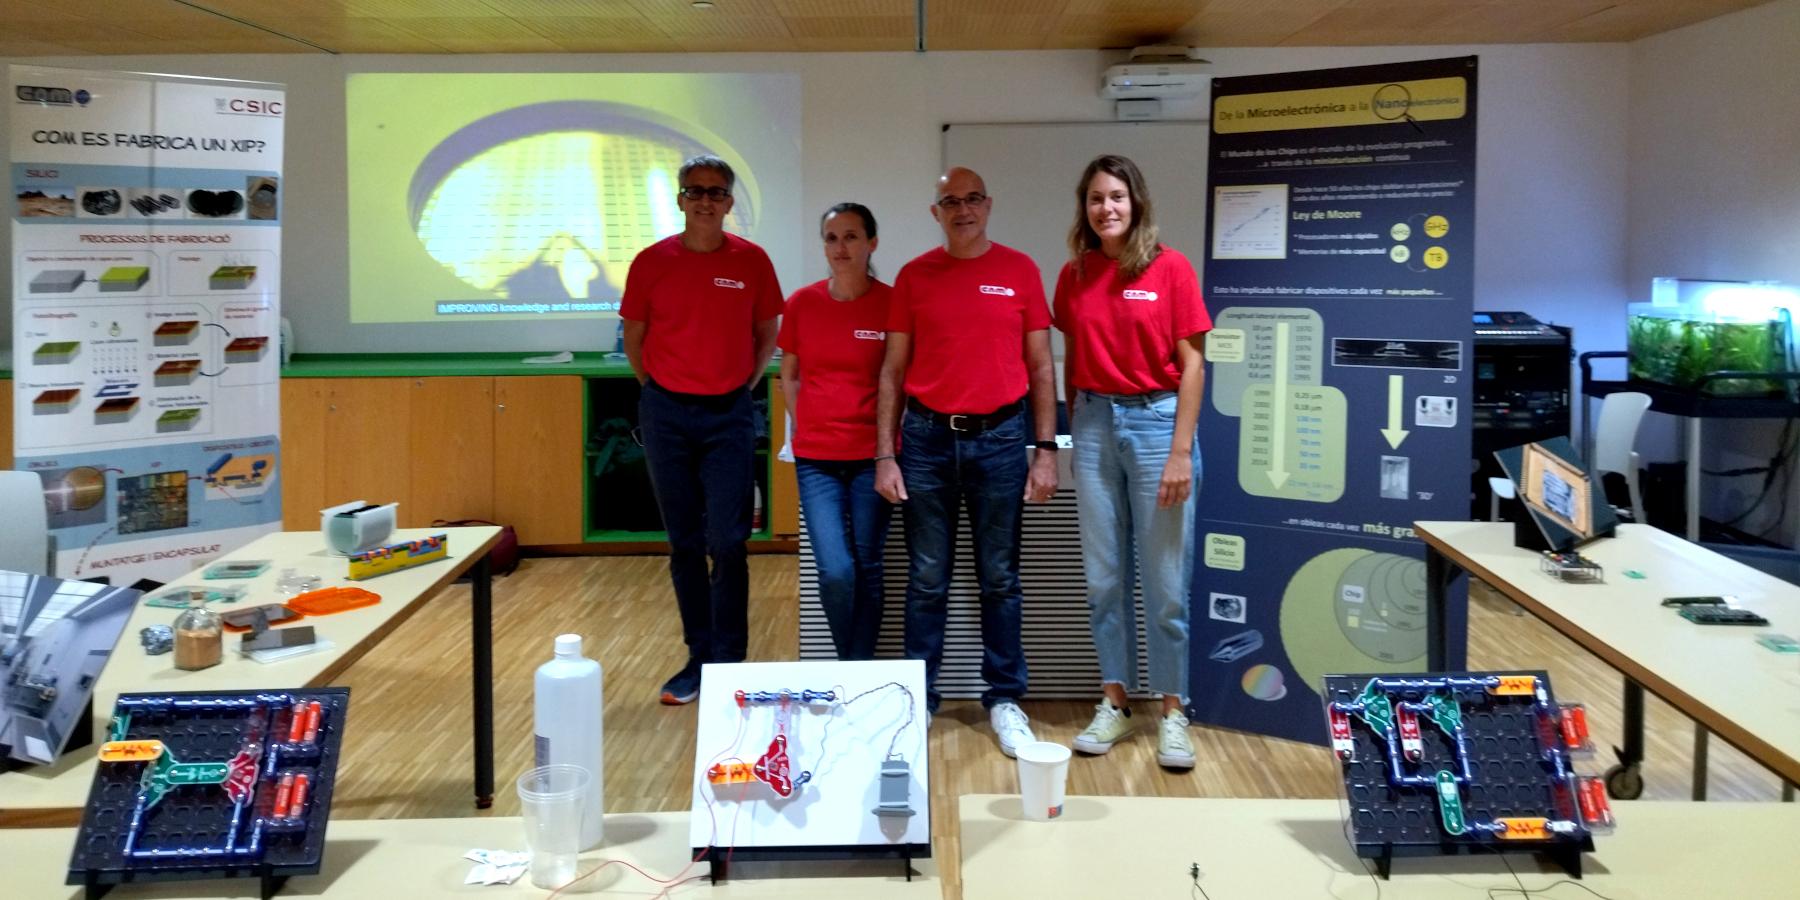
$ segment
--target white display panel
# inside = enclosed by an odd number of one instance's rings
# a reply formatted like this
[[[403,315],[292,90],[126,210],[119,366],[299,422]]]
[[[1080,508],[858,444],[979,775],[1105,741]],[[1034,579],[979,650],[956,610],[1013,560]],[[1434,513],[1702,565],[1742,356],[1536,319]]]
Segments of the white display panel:
[[[922,660],[882,660],[858,662],[799,662],[712,664],[702,669],[689,843],[695,848],[716,847],[723,851],[864,847],[873,850],[913,846],[917,855],[929,854],[930,824],[926,696]],[[770,753],[777,734],[784,734],[792,787],[785,797],[773,782],[756,777],[714,785],[707,776],[714,767],[755,767]],[[906,796],[912,815],[878,815],[873,812],[882,802],[882,765],[890,754],[908,765]],[[834,692],[832,701],[794,700],[787,704],[787,726],[777,726],[784,704],[772,700],[737,703],[736,692],[783,692]]]

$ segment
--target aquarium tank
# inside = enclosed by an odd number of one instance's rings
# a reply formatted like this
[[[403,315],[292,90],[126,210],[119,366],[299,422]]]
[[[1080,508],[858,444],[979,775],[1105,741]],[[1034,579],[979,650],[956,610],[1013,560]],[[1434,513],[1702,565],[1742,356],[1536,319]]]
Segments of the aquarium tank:
[[[1796,355],[1793,310],[1800,305],[1800,292],[1791,286],[1767,283],[1726,282],[1662,278],[1653,279],[1653,302],[1628,305],[1629,375],[1633,378],[1679,387],[1694,387],[1703,376],[1720,371],[1781,373],[1795,370]],[[1714,380],[1706,386],[1710,393],[1728,395],[1765,395],[1794,391],[1789,383],[1771,379],[1738,378]]]

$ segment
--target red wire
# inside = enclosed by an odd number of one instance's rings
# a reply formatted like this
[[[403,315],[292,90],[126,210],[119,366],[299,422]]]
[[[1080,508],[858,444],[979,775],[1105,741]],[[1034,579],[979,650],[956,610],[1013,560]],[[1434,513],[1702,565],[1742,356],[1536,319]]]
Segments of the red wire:
[[[570,888],[614,864],[622,865],[648,880],[666,886],[655,897],[666,897],[673,888],[696,878],[704,878],[704,875],[690,876],[686,874],[707,857],[713,848],[718,832],[713,802],[709,796],[705,800],[709,815],[711,835],[709,839],[709,846],[696,855],[676,876],[668,879],[659,878],[631,863],[621,859],[604,860],[596,867],[552,891],[549,897],[554,898]],[[748,718],[747,714],[740,717],[739,729],[731,742],[708,762],[707,769],[726,759],[737,759],[725,755],[733,752],[741,741]],[[744,782],[733,817],[732,826],[732,843],[727,847],[726,861],[728,865],[735,848],[735,834],[738,814],[741,810],[750,786],[750,782]]]

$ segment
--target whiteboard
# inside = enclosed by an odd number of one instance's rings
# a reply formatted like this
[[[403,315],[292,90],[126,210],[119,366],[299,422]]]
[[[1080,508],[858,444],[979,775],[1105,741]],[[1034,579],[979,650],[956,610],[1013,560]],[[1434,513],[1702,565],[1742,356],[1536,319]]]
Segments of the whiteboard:
[[[950,124],[943,129],[944,166],[966,166],[981,174],[994,201],[989,227],[989,237],[1029,255],[1041,269],[1047,297],[1053,294],[1058,273],[1069,258],[1067,238],[1077,213],[1076,182],[1088,161],[1107,152],[1131,158],[1145,174],[1162,243],[1182,252],[1199,269],[1206,252],[1207,158],[1210,124],[1202,122],[1120,122],[1049,124]]]

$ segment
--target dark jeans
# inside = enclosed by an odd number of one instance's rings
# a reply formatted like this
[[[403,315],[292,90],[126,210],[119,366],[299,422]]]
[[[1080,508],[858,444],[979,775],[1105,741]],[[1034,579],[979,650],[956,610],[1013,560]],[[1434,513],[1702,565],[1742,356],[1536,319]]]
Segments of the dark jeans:
[[[935,711],[942,697],[934,688],[942,660],[948,596],[960,504],[968,506],[980,599],[983,650],[982,675],[988,686],[982,697],[983,706],[1020,698],[1027,692],[1028,671],[1021,640],[1021,590],[1018,572],[1023,495],[1028,472],[1025,414],[1021,411],[992,429],[977,434],[959,433],[909,411],[902,424],[903,442],[899,461],[908,497],[902,505],[910,559],[905,626],[906,656],[927,662],[928,708]]]
[[[673,393],[650,382],[644,385],[639,404],[639,418],[651,479],[671,547],[670,570],[690,659],[699,663],[744,661],[747,651],[748,572],[746,543],[752,523],[754,440],[752,405],[747,388],[716,397]],[[709,579],[707,556],[713,561]]]
[[[816,565],[820,599],[840,660],[873,660],[883,617],[883,552],[891,518],[891,505],[875,491],[873,460],[840,461],[796,459],[797,486]]]

